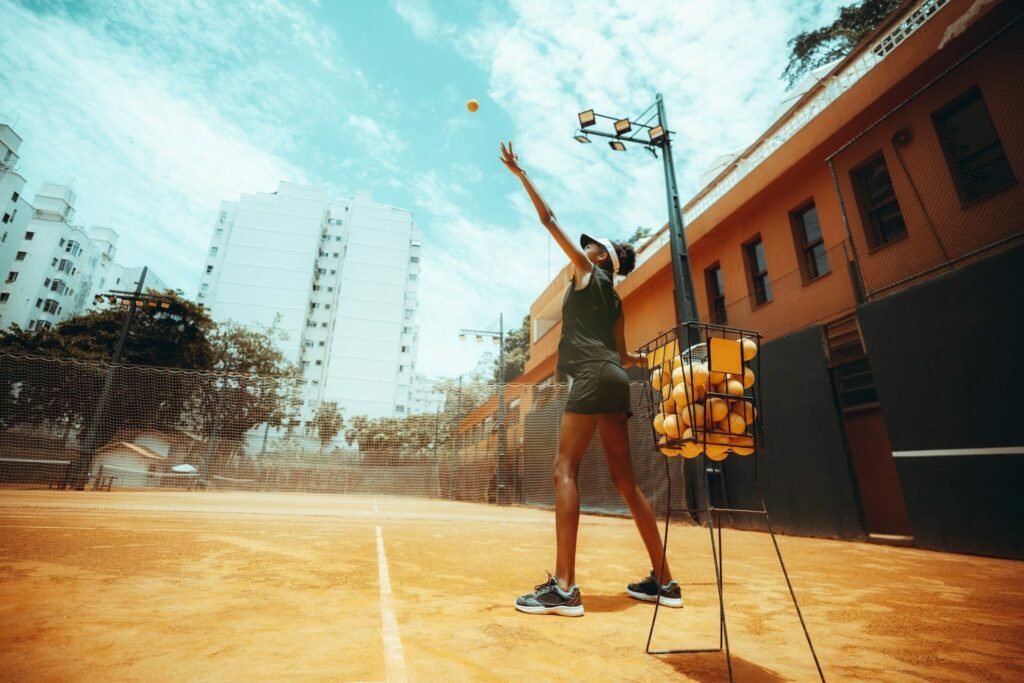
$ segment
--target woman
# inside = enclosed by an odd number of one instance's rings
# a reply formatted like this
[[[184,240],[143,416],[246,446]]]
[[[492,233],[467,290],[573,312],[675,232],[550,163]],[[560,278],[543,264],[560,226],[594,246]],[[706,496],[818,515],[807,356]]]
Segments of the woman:
[[[683,606],[678,583],[673,580],[667,561],[663,564],[663,548],[652,509],[636,483],[632,469],[627,420],[631,416],[629,382],[624,367],[645,365],[641,355],[626,351],[621,301],[614,290],[614,275],[627,275],[635,265],[635,253],[631,245],[583,235],[578,248],[567,236],[521,166],[511,144],[501,146],[501,161],[521,180],[543,223],[570,260],[574,274],[563,303],[563,329],[558,351],[558,368],[573,378],[562,421],[554,472],[557,552],[555,575],[515,602],[516,609],[525,613],[583,616],[584,610],[579,588],[575,583],[575,556],[580,509],[577,477],[581,461],[596,429],[600,436],[612,479],[629,508],[647,550],[652,567],[664,570],[659,582],[654,570],[643,580],[626,588],[633,598],[675,607]]]

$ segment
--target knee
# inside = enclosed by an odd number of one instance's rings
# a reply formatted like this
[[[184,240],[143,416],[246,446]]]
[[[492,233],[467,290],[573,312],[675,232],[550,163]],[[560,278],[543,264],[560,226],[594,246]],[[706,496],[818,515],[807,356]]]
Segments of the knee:
[[[553,469],[553,479],[556,487],[563,484],[575,484],[577,477],[577,468],[573,467],[569,460],[561,457],[557,457]]]

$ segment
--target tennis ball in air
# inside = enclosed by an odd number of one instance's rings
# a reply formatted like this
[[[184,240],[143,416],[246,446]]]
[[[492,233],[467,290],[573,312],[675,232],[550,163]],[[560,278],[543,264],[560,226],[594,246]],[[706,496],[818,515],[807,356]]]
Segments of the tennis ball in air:
[[[479,102],[475,99],[469,99],[466,104],[467,109],[471,112],[476,112],[479,107]]]

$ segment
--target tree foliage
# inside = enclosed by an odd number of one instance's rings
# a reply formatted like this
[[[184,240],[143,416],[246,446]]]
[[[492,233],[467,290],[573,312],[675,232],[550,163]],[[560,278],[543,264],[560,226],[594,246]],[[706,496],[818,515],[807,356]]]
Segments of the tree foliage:
[[[627,242],[635,247],[639,243],[650,236],[652,232],[651,228],[642,226],[637,226],[637,227],[633,234],[625,240]]]
[[[530,318],[528,314],[518,329],[511,330],[504,335],[504,379],[507,384],[522,374],[525,364],[529,357],[530,337]],[[496,383],[500,376],[499,359],[495,363],[493,379]]]
[[[902,4],[902,0],[862,0],[840,8],[839,15],[832,23],[814,30],[802,32],[789,40],[788,45],[791,49],[790,59],[782,75],[790,87],[806,74],[815,69],[845,56],[870,33],[896,8]]]
[[[342,428],[343,424],[343,417],[337,403],[332,401],[326,401],[321,403],[313,419],[313,424],[317,432],[321,445],[321,451],[338,435]]]

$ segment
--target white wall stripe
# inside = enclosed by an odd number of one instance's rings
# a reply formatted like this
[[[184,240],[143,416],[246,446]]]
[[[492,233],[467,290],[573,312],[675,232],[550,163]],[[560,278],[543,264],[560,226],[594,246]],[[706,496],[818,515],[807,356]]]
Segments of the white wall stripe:
[[[1024,446],[1018,446],[1016,447],[976,448],[956,449],[921,450],[903,451],[893,451],[893,456],[898,458],[913,457],[969,456],[992,455],[1024,455]]]
[[[391,589],[387,562],[381,528],[377,526],[376,531],[379,570],[380,600],[382,623],[382,633],[385,653],[386,671],[386,679],[390,682],[404,682],[406,678],[404,655],[397,622],[393,607],[393,597]]]

